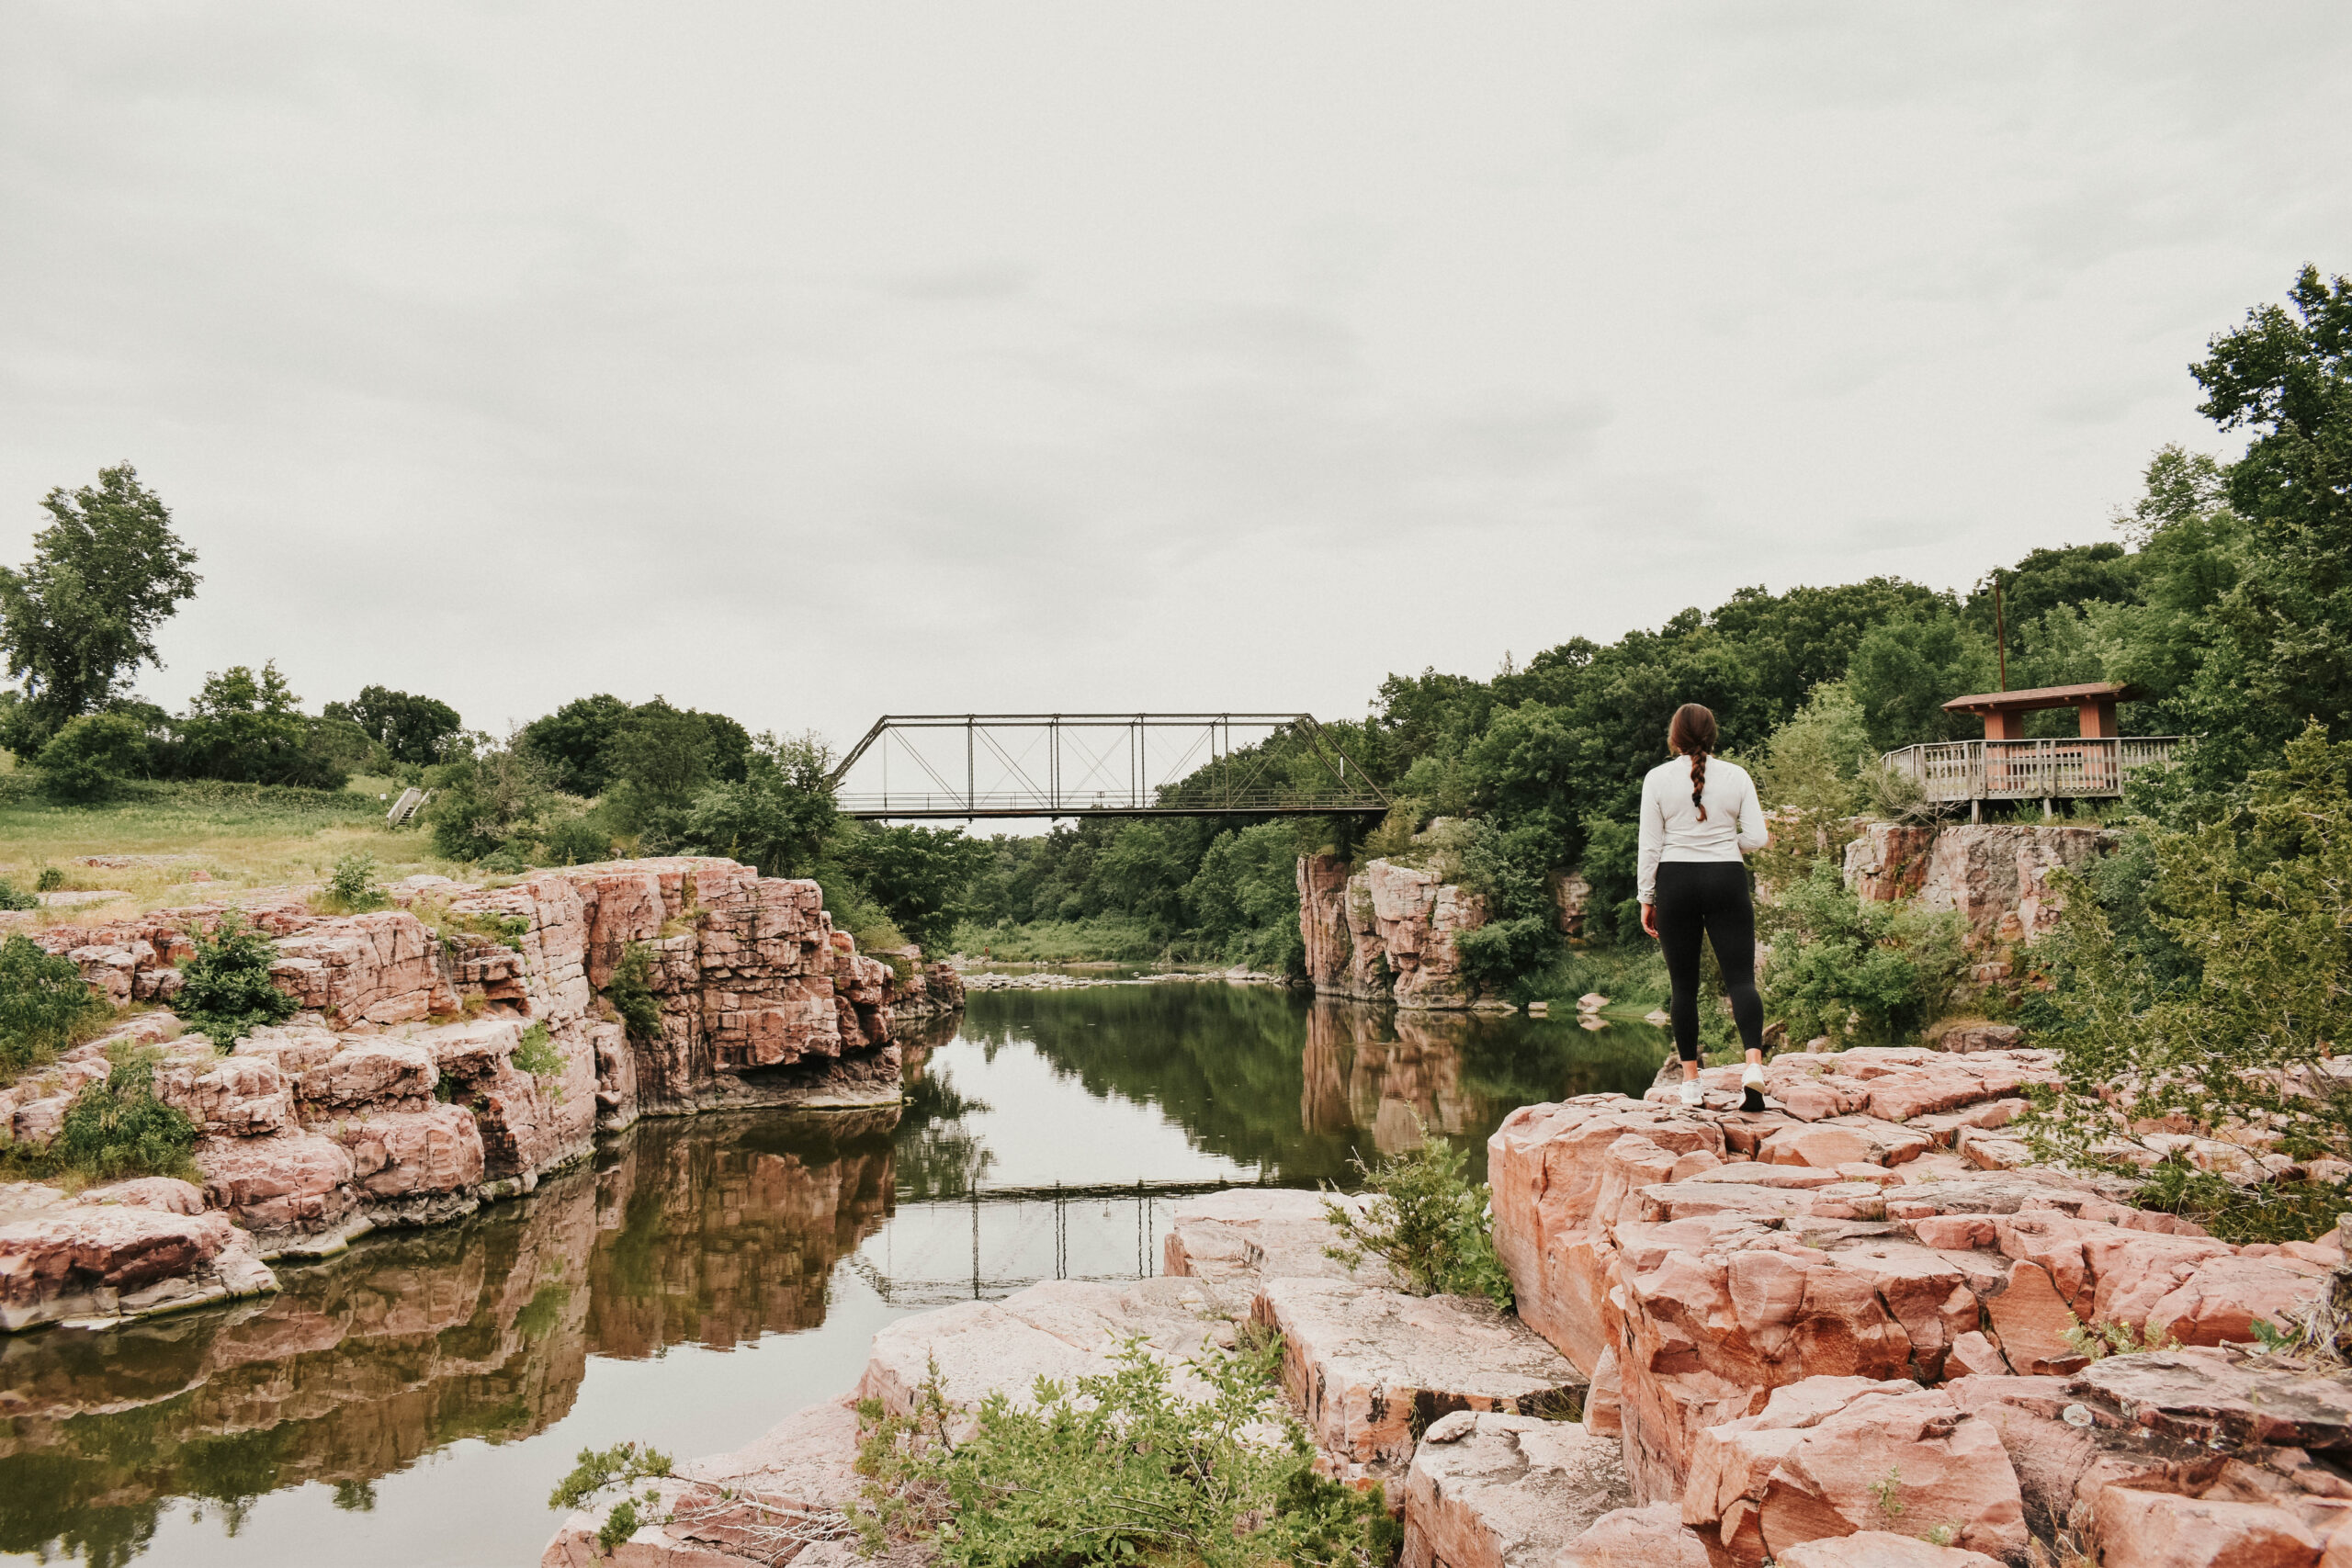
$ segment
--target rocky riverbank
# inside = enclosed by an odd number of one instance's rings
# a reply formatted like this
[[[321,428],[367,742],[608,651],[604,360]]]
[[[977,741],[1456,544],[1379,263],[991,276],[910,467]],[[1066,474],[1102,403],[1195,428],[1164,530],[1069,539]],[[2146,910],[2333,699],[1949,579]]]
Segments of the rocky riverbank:
[[[2338,1363],[2261,1350],[2255,1325],[2284,1325],[2327,1292],[2352,1289],[2341,1242],[2232,1247],[2176,1217],[2133,1209],[2128,1184],[2033,1168],[2009,1126],[2052,1061],[2031,1049],[1857,1051],[1775,1060],[1763,1113],[1737,1111],[1735,1070],[1713,1073],[1708,1107],[1599,1095],[1516,1111],[1488,1141],[1496,1242],[1518,1292],[1515,1315],[1461,1299],[1403,1296],[1384,1275],[1349,1278],[1322,1253],[1329,1235],[1315,1194],[1240,1190],[1194,1201],[1175,1216],[1159,1279],[1128,1285],[1057,1282],[901,1320],[878,1335],[856,1393],[899,1410],[934,1363],[953,1404],[1101,1370],[1131,1337],[1173,1365],[1254,1320],[1283,1334],[1283,1382],[1330,1474],[1385,1486],[1404,1518],[1406,1568],[1762,1567],[2254,1564],[2327,1568],[2352,1559],[2352,1376]],[[856,1495],[856,1424],[846,1397],[796,1416],[749,1450],[686,1464],[617,1560],[660,1568],[847,1562],[842,1507]],[[599,1519],[580,1514],[560,1529],[543,1562],[588,1568]],[[797,1539],[759,1533],[759,1518],[789,1516]]]
[[[620,1130],[640,1117],[732,1107],[889,1108],[902,1096],[896,1019],[960,1006],[963,987],[950,965],[864,956],[827,916],[815,882],[763,878],[752,868],[714,857],[670,857],[566,868],[490,887],[424,876],[389,888],[392,908],[344,917],[317,914],[311,888],[246,897],[237,908],[276,941],[272,980],[300,1005],[294,1018],[226,1043],[185,1031],[169,1009],[191,941],[231,911],[226,904],[162,910],[109,927],[36,927],[32,940],[70,958],[111,1000],[154,1005],[0,1093],[0,1125],[20,1147],[44,1148],[84,1085],[107,1077],[111,1047],[152,1048],[156,1097],[198,1123],[197,1183],[153,1178],[68,1193],[40,1182],[0,1187],[0,1329],[65,1320],[115,1321],[274,1289],[269,1257],[328,1253],[376,1226],[432,1224],[521,1191],[587,1153],[597,1129]],[[643,949],[659,1030],[631,1032],[609,996],[615,972],[631,948]]]

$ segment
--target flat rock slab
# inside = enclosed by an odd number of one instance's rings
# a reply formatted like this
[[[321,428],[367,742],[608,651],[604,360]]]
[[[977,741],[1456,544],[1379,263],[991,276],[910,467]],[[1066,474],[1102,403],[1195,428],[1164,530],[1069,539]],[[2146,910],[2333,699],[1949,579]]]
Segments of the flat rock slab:
[[[2090,1364],[2068,1386],[2075,1394],[2111,1405],[2126,1422],[2153,1431],[2204,1442],[2257,1443],[2339,1452],[2352,1447],[2352,1387],[2339,1378],[2251,1364],[2248,1359],[2225,1349],[2192,1348],[2111,1357]]]
[[[1339,1280],[1294,1279],[1270,1280],[1253,1303],[1252,1317],[1283,1335],[1283,1382],[1319,1446],[1345,1461],[1396,1472],[1409,1463],[1420,1435],[1445,1415],[1466,1410],[1574,1419],[1581,1416],[1588,1380],[1538,1335],[1486,1302],[1461,1297],[1419,1297]]]
[[[1329,1197],[1321,1192],[1279,1189],[1233,1189],[1185,1200],[1176,1208],[1163,1247],[1162,1274],[1195,1278],[1227,1290],[1246,1303],[1267,1280],[1278,1278],[1352,1279],[1361,1283],[1391,1288],[1398,1282],[1382,1262],[1369,1258],[1353,1272],[1325,1254],[1340,1238],[1326,1215],[1326,1203],[1336,1201],[1361,1214],[1366,1200],[1361,1197]]]
[[[1207,1348],[1230,1347],[1237,1338],[1229,1302],[1202,1280],[1161,1278],[1124,1284],[1080,1281],[1044,1281],[995,1303],[968,1303],[898,1320],[876,1333],[856,1393],[878,1399],[891,1415],[910,1415],[934,1363],[948,1404],[970,1409],[1000,1389],[1016,1403],[1026,1403],[1040,1376],[1065,1382],[1109,1372],[1128,1340],[1143,1338],[1151,1353],[1179,1369],[1172,1380],[1179,1391],[1197,1394],[1201,1386],[1180,1364]]]
[[[1403,1568],[1549,1568],[1561,1548],[1607,1513],[1631,1506],[1632,1495],[1616,1438],[1591,1434],[1581,1422],[1546,1421],[1533,1416],[1458,1411],[1431,1424],[1416,1451],[1406,1480]]]

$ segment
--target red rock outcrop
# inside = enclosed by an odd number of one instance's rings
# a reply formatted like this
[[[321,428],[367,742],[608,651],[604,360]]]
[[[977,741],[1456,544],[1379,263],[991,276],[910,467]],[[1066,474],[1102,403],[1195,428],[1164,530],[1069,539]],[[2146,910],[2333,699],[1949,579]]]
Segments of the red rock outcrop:
[[[233,1043],[185,1037],[169,1013],[148,1012],[0,1092],[0,1132],[34,1147],[49,1141],[84,1086],[107,1077],[110,1047],[156,1045],[155,1093],[197,1121],[203,1201],[274,1250],[329,1248],[370,1225],[426,1224],[470,1212],[482,1200],[531,1190],[544,1174],[587,1155],[597,1126],[625,1128],[639,1115],[730,1105],[895,1106],[902,1094],[893,1006],[936,1015],[961,1003],[962,985],[952,969],[901,953],[894,964],[862,955],[827,916],[814,881],[767,878],[728,859],[679,856],[542,872],[495,889],[420,875],[387,889],[396,908],[339,918],[313,915],[296,893],[254,897],[241,912],[277,942],[272,977],[300,1010],[286,1025],[256,1029]],[[160,911],[109,928],[51,927],[36,933],[43,946],[74,955],[92,985],[117,1000],[164,993],[156,974],[193,954],[191,937],[231,913],[227,905]],[[661,1027],[651,1039],[633,1039],[600,997],[633,944],[647,951]]]
[[[2083,869],[2112,847],[2116,835],[2098,828],[1979,824],[1917,826],[1872,821],[1846,846],[1843,870],[1846,884],[1864,897],[1883,902],[1914,897],[1921,909],[1958,911],[1966,922],[1973,944],[2030,943],[2052,929],[2059,908],[2047,878],[2053,868]]]
[[[1404,1009],[1466,1008],[1474,998],[1462,972],[1455,938],[1486,923],[1485,907],[1477,896],[1431,872],[1376,858],[1351,875],[1333,856],[1301,856],[1296,872],[1306,971],[1317,993],[1369,1000],[1388,1000]]]

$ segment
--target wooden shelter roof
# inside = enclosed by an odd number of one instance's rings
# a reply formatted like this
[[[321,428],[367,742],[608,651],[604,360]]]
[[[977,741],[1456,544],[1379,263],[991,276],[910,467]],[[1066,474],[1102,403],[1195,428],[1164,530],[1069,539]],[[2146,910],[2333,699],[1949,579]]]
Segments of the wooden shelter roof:
[[[2103,682],[1964,695],[1950,700],[1941,705],[1946,711],[1981,714],[2026,711],[2082,705],[2101,700],[2117,702],[2135,700],[2140,694],[2136,689],[2119,683]]]

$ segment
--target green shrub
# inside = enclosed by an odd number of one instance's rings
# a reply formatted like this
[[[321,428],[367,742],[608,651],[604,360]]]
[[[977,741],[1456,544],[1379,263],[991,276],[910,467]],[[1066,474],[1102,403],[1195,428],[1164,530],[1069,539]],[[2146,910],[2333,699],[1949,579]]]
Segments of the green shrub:
[[[1905,905],[1862,900],[1844,887],[1838,867],[1821,860],[1805,878],[1783,889],[1780,899],[1758,909],[1773,950],[1763,985],[1766,1014],[1785,1021],[1790,1040],[1804,1040],[1824,1034],[1838,1043],[1881,1043],[1923,1028],[1947,1007],[1966,960],[1960,919],[1951,912],[1928,912]]]
[[[254,1027],[280,1022],[296,1011],[297,1002],[276,986],[269,974],[277,951],[269,937],[251,928],[241,914],[225,914],[210,934],[193,929],[188,933],[197,953],[180,966],[184,986],[172,1005],[182,1020],[209,1037],[222,1052]]]
[[[568,865],[587,863],[610,858],[614,847],[611,834],[592,813],[565,818],[549,827],[542,840],[550,864]]]
[[[935,1367],[912,1416],[885,1418],[877,1400],[859,1405],[866,1434],[857,1466],[870,1483],[854,1517],[873,1551],[895,1537],[926,1538],[941,1561],[952,1568],[1073,1568],[1157,1562],[1199,1568],[1385,1568],[1398,1544],[1379,1489],[1363,1494],[1315,1473],[1315,1450],[1272,1383],[1281,1342],[1269,1336],[1231,1353],[1213,1352],[1189,1364],[1209,1390],[1197,1403],[1174,1392],[1169,1368],[1139,1340],[1129,1341],[1109,1372],[1064,1384],[1040,1378],[1026,1407],[996,1392],[980,1404],[972,1434],[957,1442],[949,1430],[961,1416],[944,1402]]]
[[[1367,1167],[1359,1157],[1354,1163],[1372,1199],[1361,1218],[1345,1206],[1327,1199],[1323,1209],[1341,1241],[1325,1253],[1352,1271],[1369,1256],[1379,1258],[1414,1293],[1482,1295],[1507,1311],[1513,1303],[1512,1286],[1493,1248],[1487,1188],[1465,1180],[1466,1156],[1442,1139],[1425,1134],[1419,1145]]]
[[[389,899],[375,880],[377,863],[374,855],[362,852],[353,852],[335,860],[326,891],[320,904],[331,913],[348,914],[383,908]]]
[[[130,777],[146,771],[150,747],[144,725],[128,714],[102,713],[79,716],[66,723],[40,751],[35,761],[42,773],[44,789],[55,798],[73,803],[95,802],[111,796]]]
[[[60,868],[53,865],[44,865],[39,873],[36,883],[36,892],[42,893],[59,890],[64,886],[65,874]]]
[[[52,1168],[72,1172],[95,1182],[153,1175],[195,1177],[190,1156],[198,1133],[196,1123],[184,1112],[153,1098],[154,1049],[125,1046],[109,1050],[109,1078],[85,1085],[70,1106],[45,1158]]]
[[[538,824],[557,804],[548,772],[536,757],[511,745],[499,749],[489,744],[489,737],[476,736],[480,750],[455,757],[427,773],[435,795],[424,813],[436,854],[461,862],[481,861],[513,846],[520,855],[534,839]]]
[[[511,1059],[516,1067],[539,1078],[550,1077],[561,1072],[563,1064],[560,1054],[553,1043],[548,1028],[543,1021],[531,1025],[523,1032]]]
[[[17,888],[7,879],[0,878],[0,910],[12,911],[30,910],[39,907],[39,900],[31,894]]]
[[[106,1000],[87,984],[70,959],[46,952],[21,933],[12,933],[0,942],[0,1082],[6,1081],[27,1067],[45,1062],[60,1050],[86,1036],[111,1014]]]
[[[2352,886],[2352,743],[2332,743],[2315,725],[2286,748],[2284,768],[2254,773],[2243,805],[2222,820],[2184,830],[2141,828],[2154,873],[2131,906],[2111,908],[2085,879],[2052,875],[2066,901],[2055,936],[2035,948],[2039,976],[2052,987],[2043,1035],[2060,1050],[2061,1087],[2040,1093],[2024,1130],[2041,1156],[2142,1177],[2143,1200],[2195,1214],[2229,1239],[2290,1239],[2327,1229],[2346,1193],[2333,1184],[2269,1182],[2245,1189],[2147,1145],[2154,1130],[2225,1138],[2258,1128],[2276,1150],[2300,1161],[2352,1156],[2352,1091],[2336,1071],[2344,1041],[2352,1040],[2352,927],[2345,920],[2346,888]],[[2169,940],[2171,973],[2152,981],[2150,956],[2165,950],[2131,932],[2143,922]]]
[[[624,1024],[628,1037],[641,1043],[654,1043],[662,1037],[662,1019],[659,1002],[651,987],[653,959],[651,950],[640,943],[627,944],[605,987],[605,998]]]

